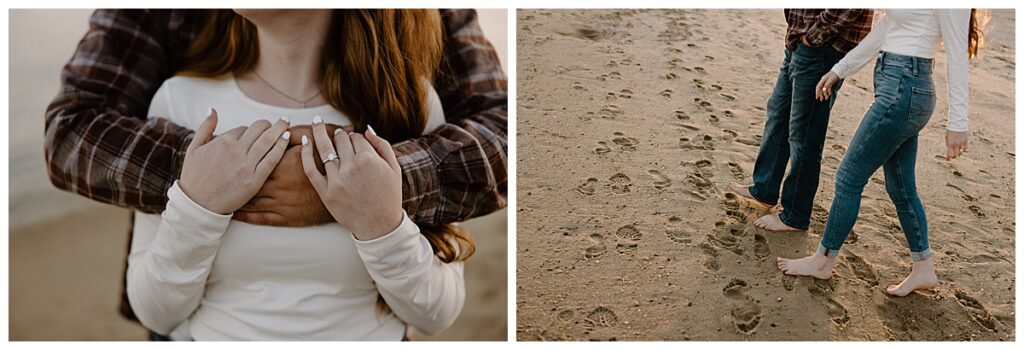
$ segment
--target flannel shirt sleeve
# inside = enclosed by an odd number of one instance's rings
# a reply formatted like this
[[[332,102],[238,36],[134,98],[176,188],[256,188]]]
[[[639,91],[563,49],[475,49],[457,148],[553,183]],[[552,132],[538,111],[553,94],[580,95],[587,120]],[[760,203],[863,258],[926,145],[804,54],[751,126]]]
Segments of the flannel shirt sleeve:
[[[45,127],[45,159],[50,179],[55,186],[98,201],[150,213],[162,213],[168,200],[167,192],[179,174],[186,147],[193,135],[192,131],[161,118],[146,119],[146,113],[153,94],[170,73],[164,38],[168,36],[168,11],[148,10],[98,10],[90,17],[90,26],[70,60],[63,68],[60,91],[47,109]]]
[[[507,200],[507,126],[507,80],[494,48],[485,38],[473,10],[442,10],[445,35],[445,46],[441,69],[435,84],[445,112],[447,123],[427,135],[397,143],[393,147],[403,171],[403,206],[414,221],[420,224],[437,225],[460,221],[490,213],[505,207]]]

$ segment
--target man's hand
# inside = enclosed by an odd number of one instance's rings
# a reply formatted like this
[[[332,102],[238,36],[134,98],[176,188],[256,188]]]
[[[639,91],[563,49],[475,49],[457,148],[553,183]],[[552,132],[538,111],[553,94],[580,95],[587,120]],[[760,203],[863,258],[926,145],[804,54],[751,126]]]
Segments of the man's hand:
[[[233,219],[258,225],[300,227],[315,226],[335,221],[323,204],[304,172],[301,161],[301,137],[305,134],[312,141],[311,129],[309,125],[294,126],[289,130],[291,135],[289,146],[277,167],[273,171],[257,194],[239,210],[235,212]],[[332,132],[339,126],[327,124],[327,129]],[[318,158],[317,163],[323,173],[322,163]]]
[[[808,40],[806,34],[805,34],[801,36],[801,41],[804,46],[812,48],[815,48],[815,46],[811,45]]]

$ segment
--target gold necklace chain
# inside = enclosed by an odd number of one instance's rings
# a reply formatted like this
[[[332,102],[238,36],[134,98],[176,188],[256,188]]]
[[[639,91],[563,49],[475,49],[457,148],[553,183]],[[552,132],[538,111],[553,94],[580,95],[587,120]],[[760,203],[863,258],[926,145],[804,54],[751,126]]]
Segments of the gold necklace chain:
[[[301,108],[306,108],[308,103],[320,95],[320,91],[304,101],[302,100],[296,99],[283,92],[275,87],[266,80],[254,69],[253,72],[257,77],[261,81],[270,88],[278,94],[301,105]]]

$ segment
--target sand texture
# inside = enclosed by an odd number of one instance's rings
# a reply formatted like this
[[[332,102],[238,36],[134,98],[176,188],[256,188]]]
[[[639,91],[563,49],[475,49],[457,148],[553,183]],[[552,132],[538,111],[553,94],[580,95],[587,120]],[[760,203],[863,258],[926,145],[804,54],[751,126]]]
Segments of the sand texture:
[[[531,340],[1015,340],[1014,291],[1014,11],[994,11],[982,60],[971,63],[970,88],[971,147],[965,156],[952,162],[943,159],[947,103],[945,59],[941,53],[936,62],[937,110],[921,135],[917,164],[918,186],[925,204],[940,286],[931,292],[896,298],[885,296],[884,286],[899,282],[912,266],[896,212],[885,190],[882,171],[877,172],[866,187],[860,215],[829,282],[783,276],[775,267],[774,257],[799,257],[811,253],[819,241],[834,192],[834,173],[872,97],[872,63],[845,82],[834,109],[822,162],[822,173],[810,230],[805,233],[768,233],[750,223],[765,212],[725,193],[729,182],[749,183],[764,123],[765,106],[783,57],[784,16],[781,10],[527,10],[518,12],[518,126],[517,339]]]

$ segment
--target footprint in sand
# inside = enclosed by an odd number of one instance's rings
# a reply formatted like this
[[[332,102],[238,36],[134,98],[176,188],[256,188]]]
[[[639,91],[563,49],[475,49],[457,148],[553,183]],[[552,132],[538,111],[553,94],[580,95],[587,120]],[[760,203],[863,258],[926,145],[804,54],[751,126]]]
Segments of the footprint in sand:
[[[582,91],[586,91],[588,90],[582,83],[578,82],[574,82],[572,86],[573,89],[576,90]]]
[[[606,307],[600,306],[590,312],[586,317],[586,322],[593,327],[610,327],[615,326],[618,322],[618,316],[610,309]]]
[[[822,300],[826,309],[827,314],[835,325],[841,328],[845,326],[851,319],[847,310],[843,305],[836,301],[821,286],[817,286],[817,280],[816,283],[808,287],[808,291],[814,296]]]
[[[607,251],[606,245],[604,243],[604,236],[598,233],[590,234],[589,240],[591,241],[592,245],[586,248],[585,247],[584,256],[589,259],[599,257]]]
[[[641,232],[633,225],[626,225],[621,227],[616,231],[616,235],[621,238],[636,241],[640,240],[642,236]]]
[[[738,163],[732,162],[727,162],[730,173],[738,180],[744,180],[745,178],[745,174],[744,176],[743,170]]]
[[[621,147],[622,151],[635,151],[639,142],[636,138],[628,137],[624,136],[624,134],[620,132],[615,132],[614,135],[617,136],[612,139],[612,142]]]
[[[668,229],[666,229],[666,235],[671,241],[688,245],[692,243],[691,232],[678,226],[683,222],[679,217],[673,216],[668,219]]]
[[[844,146],[837,144],[833,144],[831,147],[835,150],[841,155],[845,155],[846,149]]]
[[[598,147],[595,148],[595,153],[600,154],[604,154],[610,152],[611,150],[607,143],[603,141],[599,141],[598,143]]]
[[[738,135],[735,131],[727,129],[723,129],[722,131],[724,135],[723,134],[722,140],[728,142],[735,140]]]
[[[703,109],[708,112],[712,112],[712,104],[702,98],[698,97],[697,97],[693,99],[694,103]]]
[[[765,236],[760,233],[754,233],[754,255],[758,258],[762,260],[766,259],[771,254],[771,250],[767,242],[766,236]]]
[[[708,135],[700,135],[692,140],[688,137],[684,137],[679,139],[679,144],[680,148],[687,150],[692,150],[696,149],[705,150],[715,150],[714,145],[714,140],[712,136]]]
[[[671,80],[677,79],[679,77],[674,73],[670,73],[672,72],[668,73],[665,76],[666,79]]]
[[[980,207],[976,204],[972,204],[968,206],[968,207],[975,216],[979,218],[985,218],[986,215],[982,212]]]
[[[687,181],[697,189],[697,191],[706,196],[714,192],[714,185],[703,173],[697,170],[695,172],[687,175]]]
[[[720,120],[718,116],[714,114],[710,114],[708,117],[709,123],[713,125],[713,126],[717,126],[720,124]]]
[[[819,222],[817,223],[825,224],[827,221],[829,213],[828,209],[816,203],[812,206],[812,213],[811,217],[812,221]]]
[[[570,321],[574,318],[575,318],[575,311],[570,309],[560,311],[557,315],[558,320],[564,323],[566,323]]]
[[[658,94],[660,95],[667,98],[671,98],[673,90],[671,89],[666,89],[662,91]]]
[[[660,172],[656,170],[649,170],[648,172],[654,179],[653,186],[658,189],[663,189],[667,188],[671,186],[671,180]]]
[[[629,193],[632,186],[631,179],[627,175],[620,173],[616,173],[610,177],[610,183],[609,185],[614,193],[622,194]]]
[[[823,165],[829,169],[833,170],[833,171],[837,169],[840,163],[840,161],[837,157],[827,156],[822,159],[822,165]]]
[[[723,204],[727,210],[738,210],[741,206],[739,198],[737,194],[730,192],[724,194]]]
[[[728,299],[732,300],[732,307],[730,315],[737,330],[744,334],[753,334],[756,330],[757,326],[762,322],[762,311],[756,300],[748,295],[749,286],[746,281],[739,279],[732,279],[723,289],[723,295]]]
[[[612,71],[612,72],[605,74],[600,75],[597,79],[603,81],[605,81],[611,79],[621,80],[622,78],[622,74],[616,71]]]
[[[872,269],[871,264],[859,256],[849,251],[844,254],[844,260],[850,267],[853,271],[856,277],[872,286],[877,286],[879,282],[873,268]]]
[[[677,120],[689,120],[690,118],[688,114],[684,111],[680,110],[676,110],[675,112],[674,110],[674,115]]]
[[[723,221],[720,221],[715,224],[716,227],[712,234],[708,235],[709,241],[720,247],[730,251],[737,255],[743,256],[744,252],[744,248],[742,247],[740,238],[746,235],[747,231],[739,224],[728,224]]]
[[[623,89],[618,92],[617,96],[620,98],[631,99],[633,96],[633,91],[629,89]]]
[[[706,159],[702,158],[694,162],[695,167],[702,169],[710,168],[713,164],[713,163],[710,159]]]
[[[735,101],[736,99],[737,98],[733,96],[728,94],[722,93],[719,95],[728,101]]]
[[[795,287],[795,285],[797,278],[796,276],[782,275],[781,274],[783,288],[788,291],[793,291]]]
[[[996,328],[998,322],[977,299],[969,295],[962,290],[957,289],[954,293],[957,301],[970,316],[973,320],[986,329],[994,331]]]
[[[577,187],[577,190],[581,193],[586,195],[590,195],[594,194],[596,190],[595,185],[598,181],[596,178],[588,178],[585,182]]]
[[[708,270],[712,271],[716,271],[720,269],[720,266],[718,260],[719,253],[719,249],[712,243],[710,239],[710,235],[708,235],[705,240],[700,246],[704,255],[703,266]]]
[[[620,116],[624,113],[619,106],[612,104],[604,105],[598,113],[602,118],[607,119],[615,119]]]

